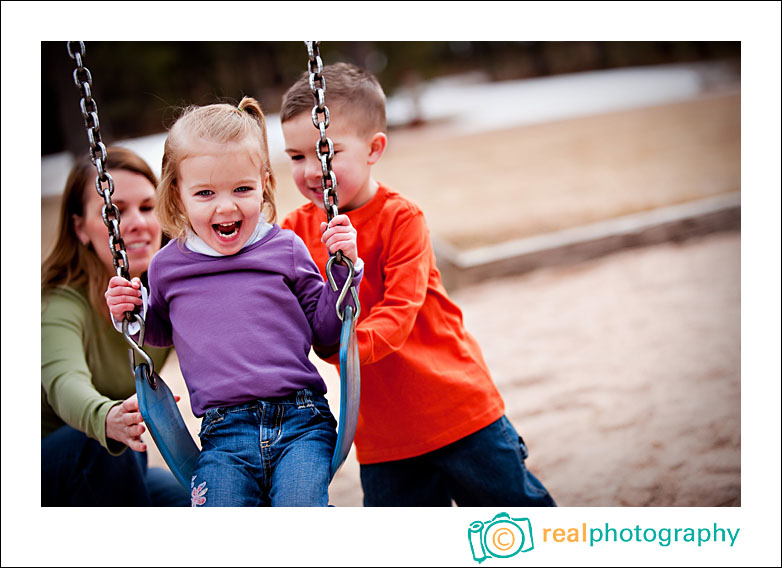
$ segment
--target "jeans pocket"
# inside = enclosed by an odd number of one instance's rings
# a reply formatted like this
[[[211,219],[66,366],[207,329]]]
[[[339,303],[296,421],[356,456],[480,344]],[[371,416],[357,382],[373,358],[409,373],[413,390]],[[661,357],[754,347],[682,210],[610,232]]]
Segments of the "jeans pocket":
[[[521,452],[522,460],[526,460],[527,459],[529,454],[528,449],[522,437],[518,435],[518,439],[519,447]]]
[[[509,448],[513,448],[517,444],[518,444],[520,455],[522,461],[526,460],[529,454],[528,449],[522,437],[515,429],[506,416],[504,416],[497,421],[497,424],[502,428],[502,434]]]
[[[325,397],[322,396],[317,398],[313,397],[312,405],[311,409],[316,416],[327,422],[336,424],[336,420]]]
[[[218,407],[214,408],[211,408],[207,410],[202,420],[201,427],[199,434],[199,438],[203,439],[206,435],[207,436],[214,427],[225,419],[225,412],[223,408]]]

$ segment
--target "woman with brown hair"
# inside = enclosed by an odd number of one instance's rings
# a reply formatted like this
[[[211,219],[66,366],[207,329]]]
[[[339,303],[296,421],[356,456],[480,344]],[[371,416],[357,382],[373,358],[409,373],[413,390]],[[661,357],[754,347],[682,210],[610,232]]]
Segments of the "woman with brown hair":
[[[108,243],[108,232],[102,218],[103,198],[95,189],[96,170],[87,155],[75,163],[67,179],[61,208],[59,232],[53,249],[42,265],[41,389],[42,399],[41,431],[42,439],[42,505],[88,506],[189,505],[188,493],[167,470],[147,468],[146,445],[140,440],[145,428],[139,411],[133,375],[129,367],[128,346],[112,326],[104,297],[107,280],[116,273]],[[105,167],[114,180],[113,202],[120,212],[121,232],[128,256],[130,275],[143,277],[153,256],[162,246],[162,232],[154,211],[157,180],[149,166],[135,152],[119,147],[110,147],[107,152]],[[148,352],[159,369],[170,350],[149,348]]]

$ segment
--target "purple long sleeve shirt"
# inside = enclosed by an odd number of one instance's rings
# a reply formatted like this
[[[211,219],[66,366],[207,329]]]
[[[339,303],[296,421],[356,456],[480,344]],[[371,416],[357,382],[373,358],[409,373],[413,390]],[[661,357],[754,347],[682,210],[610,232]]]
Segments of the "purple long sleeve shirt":
[[[155,346],[174,345],[189,392],[193,413],[200,417],[211,407],[236,405],[256,399],[284,396],[306,387],[316,393],[326,393],[326,385],[308,356],[312,344],[331,346],[338,343],[341,327],[335,308],[337,298],[348,273],[347,268],[334,264],[334,276],[338,286],[337,293],[325,282],[302,240],[292,232],[275,225],[264,237],[233,255],[213,257],[191,251],[174,239],[156,254],[149,267],[150,298],[145,323],[145,343]],[[357,271],[352,284],[359,285],[363,271]]]

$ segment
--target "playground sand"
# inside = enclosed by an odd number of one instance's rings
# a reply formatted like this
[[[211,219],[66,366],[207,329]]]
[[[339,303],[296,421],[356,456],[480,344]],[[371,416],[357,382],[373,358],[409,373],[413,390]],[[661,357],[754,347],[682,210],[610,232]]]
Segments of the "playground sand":
[[[740,234],[734,231],[676,243],[623,251],[588,262],[489,281],[456,290],[451,294],[463,310],[467,329],[476,336],[506,404],[507,414],[530,447],[529,468],[545,483],[561,506],[709,506],[740,505]],[[692,101],[457,137],[443,124],[391,132],[388,152],[376,169],[378,178],[410,196],[423,207],[433,236],[464,249],[740,190],[740,95],[735,92],[708,95]],[[331,502],[338,506],[361,506],[361,492],[357,464],[352,453],[331,486]],[[288,165],[275,163],[280,218],[302,202],[290,179]],[[183,395],[182,413],[195,436],[198,428],[174,357],[160,371],[176,393]],[[57,198],[42,199],[42,254],[52,242]],[[317,362],[328,384],[333,411],[337,414],[338,380],[331,366]],[[150,464],[163,463],[152,443]]]

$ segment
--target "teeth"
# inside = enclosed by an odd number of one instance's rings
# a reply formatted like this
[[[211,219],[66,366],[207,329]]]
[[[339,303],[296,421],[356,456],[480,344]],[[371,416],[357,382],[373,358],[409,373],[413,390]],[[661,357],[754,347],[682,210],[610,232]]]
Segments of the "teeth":
[[[225,238],[230,238],[236,235],[240,227],[241,221],[236,221],[234,222],[230,222],[220,223],[214,224],[216,231],[220,237]],[[224,231],[233,228],[229,233]]]
[[[130,250],[135,249],[139,249],[147,247],[147,243],[133,243],[135,244],[130,244],[126,245],[126,249]]]

